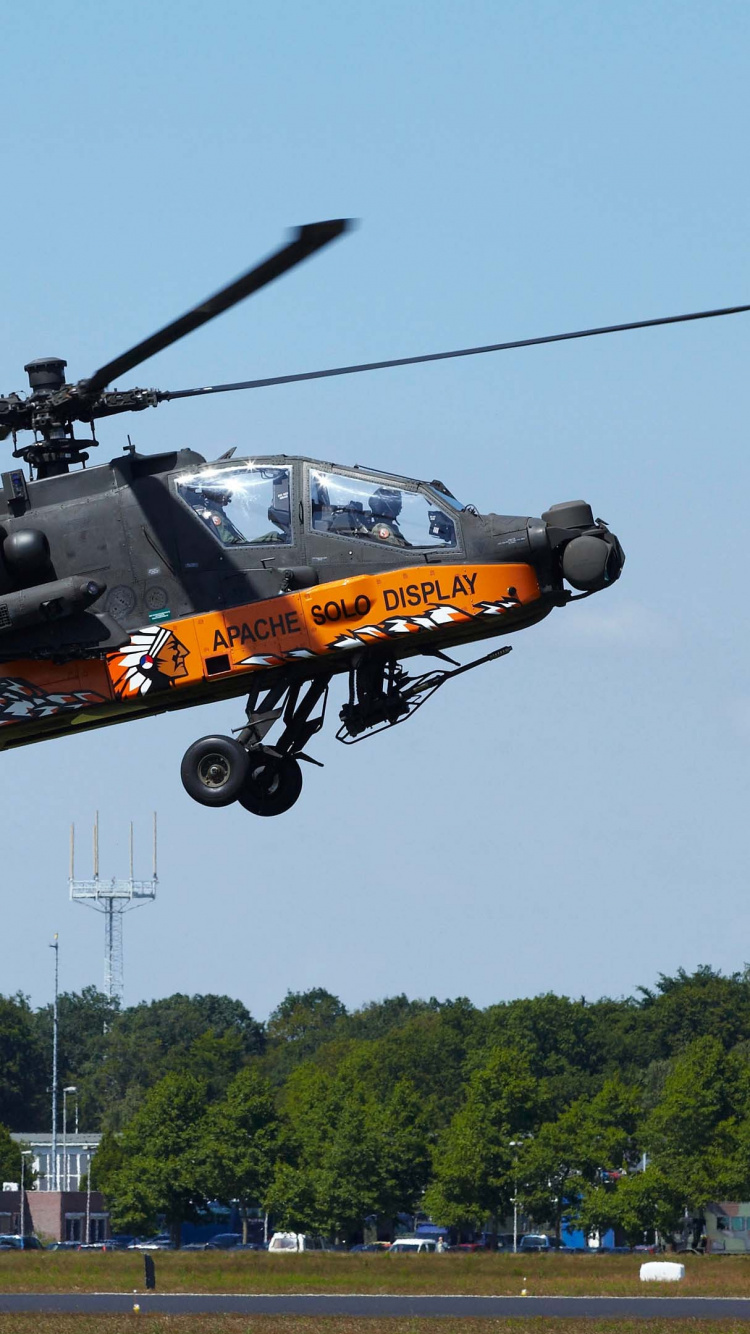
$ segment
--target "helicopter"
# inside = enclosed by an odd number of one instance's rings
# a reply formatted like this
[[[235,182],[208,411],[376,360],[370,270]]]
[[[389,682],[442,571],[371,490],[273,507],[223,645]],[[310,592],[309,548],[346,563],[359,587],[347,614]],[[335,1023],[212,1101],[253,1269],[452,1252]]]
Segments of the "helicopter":
[[[0,439],[13,438],[13,458],[26,463],[0,473],[0,750],[221,699],[246,696],[244,723],[231,736],[207,735],[190,745],[180,764],[183,788],[205,807],[240,806],[261,817],[290,810],[302,791],[302,762],[320,764],[306,749],[324,724],[330,684],[338,673],[348,676],[348,696],[339,713],[338,739],[350,745],[406,721],[446,682],[510,652],[507,644],[460,665],[445,650],[512,634],[539,622],[553,610],[613,586],[626,559],[617,537],[584,500],[553,504],[538,517],[497,515],[463,503],[443,483],[287,454],[237,459],[231,449],[212,461],[189,448],[144,455],[129,444],[105,465],[87,467],[97,420],[181,399],[446,359],[747,311],[741,306],[358,365],[175,391],[109,388],[119,377],[287,272],[341,236],[351,224],[341,219],[301,226],[278,250],[211,297],[84,379],[68,383],[63,358],[40,358],[25,364],[31,393],[0,396]],[[436,659],[430,670],[414,671],[412,658]],[[91,439],[74,435],[78,423],[90,426]],[[32,432],[33,442],[18,444],[21,432]]]

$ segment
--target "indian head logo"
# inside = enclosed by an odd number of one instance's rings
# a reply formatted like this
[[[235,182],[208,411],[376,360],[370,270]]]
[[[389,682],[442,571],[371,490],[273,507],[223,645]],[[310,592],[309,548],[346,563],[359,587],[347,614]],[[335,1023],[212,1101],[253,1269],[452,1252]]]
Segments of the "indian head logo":
[[[155,626],[134,632],[124,650],[110,656],[110,668],[115,692],[120,696],[168,690],[178,680],[188,675],[186,660],[189,652],[172,631],[164,626]]]

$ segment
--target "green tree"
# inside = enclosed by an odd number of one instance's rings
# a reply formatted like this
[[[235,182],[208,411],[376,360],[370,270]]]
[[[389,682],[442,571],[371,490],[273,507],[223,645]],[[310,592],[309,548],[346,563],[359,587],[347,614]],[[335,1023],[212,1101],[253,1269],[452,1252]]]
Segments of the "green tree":
[[[297,1065],[313,1056],[318,1049],[337,1035],[343,1036],[341,1025],[346,1016],[346,1009],[341,1000],[325,989],[317,987],[303,992],[288,992],[284,999],[270,1015],[267,1026],[269,1070],[277,1080],[283,1080]]]
[[[321,1232],[349,1240],[358,1234],[366,1217],[380,1212],[382,1175],[381,1140],[369,1117],[367,1102],[359,1090],[349,1089],[349,1096],[340,1100],[333,1096],[328,1105],[336,1110],[336,1120],[321,1146],[322,1151],[317,1162],[307,1159],[305,1165],[313,1180],[313,1193],[315,1204],[315,1219]]]
[[[179,1246],[181,1223],[197,1218],[205,1202],[198,1191],[199,1162],[203,1156],[202,1137],[206,1098],[205,1084],[190,1074],[171,1073],[167,1075],[148,1092],[142,1105],[121,1135],[122,1163],[106,1176],[106,1192],[111,1204],[113,1222],[117,1228],[142,1232],[154,1228],[159,1214],[164,1214],[175,1246]]]
[[[112,999],[92,985],[84,988],[81,992],[61,992],[58,999],[58,1066],[60,1077],[67,1082],[77,1077],[93,1049],[98,1047],[105,1033],[120,1013],[119,1002]],[[45,1048],[52,1051],[53,1005],[45,1005],[36,1013],[36,1023],[38,1032]]]
[[[4,1125],[0,1124],[0,1181],[13,1181],[21,1183],[22,1175],[22,1152],[27,1146],[12,1139],[9,1131]],[[29,1190],[34,1188],[35,1180],[35,1174],[28,1159],[23,1172],[25,1189]]]
[[[427,1111],[414,1085],[406,1078],[398,1081],[384,1101],[378,1101],[376,1123],[381,1144],[381,1177],[377,1212],[385,1218],[394,1219],[401,1213],[413,1213],[420,1206],[431,1175],[431,1162],[430,1145],[433,1138]]]
[[[580,1169],[579,1122],[582,1107],[586,1103],[582,1100],[573,1104],[554,1120],[543,1123],[532,1140],[525,1144],[516,1169],[516,1178],[519,1183],[519,1197],[523,1202],[524,1210],[533,1218],[543,1223],[553,1222],[556,1237],[560,1238],[562,1218],[568,1212],[576,1212],[582,1189]]]
[[[26,997],[20,994],[12,997],[0,997],[0,1121],[17,1131],[36,1130],[46,1124],[49,1114],[46,1090],[48,1085],[51,1065],[51,1044],[46,1048],[38,1032],[35,1016]]]
[[[399,1211],[412,1211],[428,1179],[427,1129],[415,1089],[401,1080],[384,1098],[369,1077],[369,1067],[356,1047],[333,1075],[311,1062],[297,1068],[288,1080],[282,1099],[284,1114],[284,1156],[277,1169],[269,1200],[281,1225],[337,1236],[350,1241],[361,1235],[365,1218],[375,1215],[390,1221]]]
[[[649,1233],[658,1233],[663,1237],[668,1237],[678,1228],[683,1212],[683,1205],[679,1195],[668,1178],[656,1167],[650,1165],[643,1171],[636,1171],[621,1177],[613,1191],[600,1188],[589,1193],[584,1201],[581,1221],[586,1228],[598,1227],[602,1232],[611,1226],[622,1230],[629,1244],[641,1244]]]
[[[223,1096],[248,1059],[245,1044],[240,1033],[231,1030],[217,1036],[211,1029],[195,1039],[180,1062],[180,1068],[205,1082],[208,1100],[212,1102]]]
[[[413,1014],[379,1040],[360,1044],[356,1049],[364,1076],[382,1100],[386,1100],[400,1081],[405,1080],[418,1094],[422,1118],[429,1126],[433,1137],[445,1128],[464,1101],[466,1093],[467,1069],[475,1055],[474,1043],[481,1024],[480,1014],[468,1001],[438,1002],[432,999],[424,1009]],[[484,1064],[485,1054],[476,1057],[477,1064]]]
[[[661,975],[654,990],[639,987],[642,1025],[652,1046],[652,1059],[667,1058],[680,1052],[700,1037],[714,1037],[726,1050],[750,1035],[750,972],[736,973],[727,976],[703,964],[691,974],[680,968],[674,976]]]
[[[562,1222],[565,1215],[578,1217],[585,1227],[603,1226],[603,1209],[607,1198],[615,1190],[615,1179],[609,1179],[609,1173],[621,1170],[633,1156],[634,1138],[640,1107],[639,1091],[616,1078],[607,1081],[597,1095],[590,1099],[579,1099],[552,1121],[543,1122],[534,1137],[524,1144],[518,1161],[519,1192],[528,1213],[540,1223],[553,1222],[556,1236],[560,1239]],[[594,1207],[600,1211],[594,1219]]]
[[[689,1045],[675,1061],[664,1083],[664,1094],[644,1125],[643,1139],[654,1166],[662,1173],[688,1209],[700,1209],[713,1199],[746,1199],[750,1183],[750,1125],[746,1116],[750,1103],[750,1067],[740,1054],[725,1051],[718,1037],[704,1036]]]
[[[386,998],[381,1001],[371,1002],[350,1013],[344,1027],[347,1034],[355,1039],[371,1041],[385,1036],[401,1027],[410,1019],[435,1009],[434,1003],[421,1000],[411,1000],[403,993],[397,996]]]
[[[265,1206],[279,1155],[279,1117],[270,1083],[251,1065],[243,1069],[230,1084],[222,1101],[210,1108],[204,1124],[198,1156],[198,1179],[203,1194],[227,1204],[237,1199],[242,1220],[243,1242],[247,1241],[248,1211],[251,1206]]]
[[[107,1032],[120,1013],[118,1004],[92,985],[79,992],[64,992],[60,994],[58,1004],[58,1069],[60,1085],[75,1084],[78,1089],[79,1105],[84,1125],[92,1129],[98,1128],[100,1121],[100,1108],[92,1101],[87,1076],[92,1064],[102,1060],[102,1053],[106,1048]],[[51,1004],[41,1008],[34,1018],[41,1047],[49,1054],[47,1065],[51,1062],[53,1035],[53,1012]]]
[[[91,1188],[101,1191],[108,1199],[116,1189],[115,1181],[118,1173],[122,1170],[124,1163],[124,1153],[118,1137],[112,1131],[104,1131],[90,1165]]]
[[[76,1080],[81,1090],[82,1108],[90,1125],[120,1130],[136,1112],[149,1089],[170,1071],[190,1073],[206,1080],[213,1097],[221,1094],[243,1062],[262,1053],[265,1041],[263,1028],[240,1002],[225,996],[207,995],[187,996],[179,993],[154,1002],[137,1005],[118,1014],[97,1042],[90,1043],[88,1056]]]
[[[425,1204],[437,1222],[459,1226],[490,1220],[492,1229],[496,1233],[499,1220],[509,1212],[513,1199],[515,1151],[510,1142],[534,1127],[540,1103],[540,1087],[530,1070],[528,1059],[517,1050],[500,1048],[493,1052],[486,1063],[471,1077],[465,1102],[439,1140],[434,1153],[434,1178],[426,1193]]]

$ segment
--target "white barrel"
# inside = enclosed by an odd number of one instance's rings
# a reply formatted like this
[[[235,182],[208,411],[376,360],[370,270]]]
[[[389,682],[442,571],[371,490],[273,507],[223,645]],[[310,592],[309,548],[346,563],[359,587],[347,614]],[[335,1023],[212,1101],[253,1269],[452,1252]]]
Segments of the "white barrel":
[[[682,1263],[663,1261],[644,1262],[640,1268],[640,1281],[677,1281],[683,1279],[685,1274],[685,1267]]]

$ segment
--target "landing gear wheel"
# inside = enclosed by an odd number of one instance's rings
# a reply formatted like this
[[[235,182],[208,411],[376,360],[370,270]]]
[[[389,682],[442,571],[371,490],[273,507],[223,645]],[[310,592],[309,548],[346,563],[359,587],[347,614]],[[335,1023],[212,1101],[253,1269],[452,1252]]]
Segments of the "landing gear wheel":
[[[299,763],[292,756],[279,754],[266,748],[257,748],[249,754],[249,772],[238,798],[241,805],[251,813],[262,816],[274,816],[284,813],[292,807],[299,797],[302,787],[302,775]]]
[[[237,800],[247,779],[250,767],[250,757],[245,748],[232,738],[224,736],[207,736],[193,743],[185,753],[181,766],[181,777],[183,785],[190,796],[200,804],[211,807],[224,807]]]

